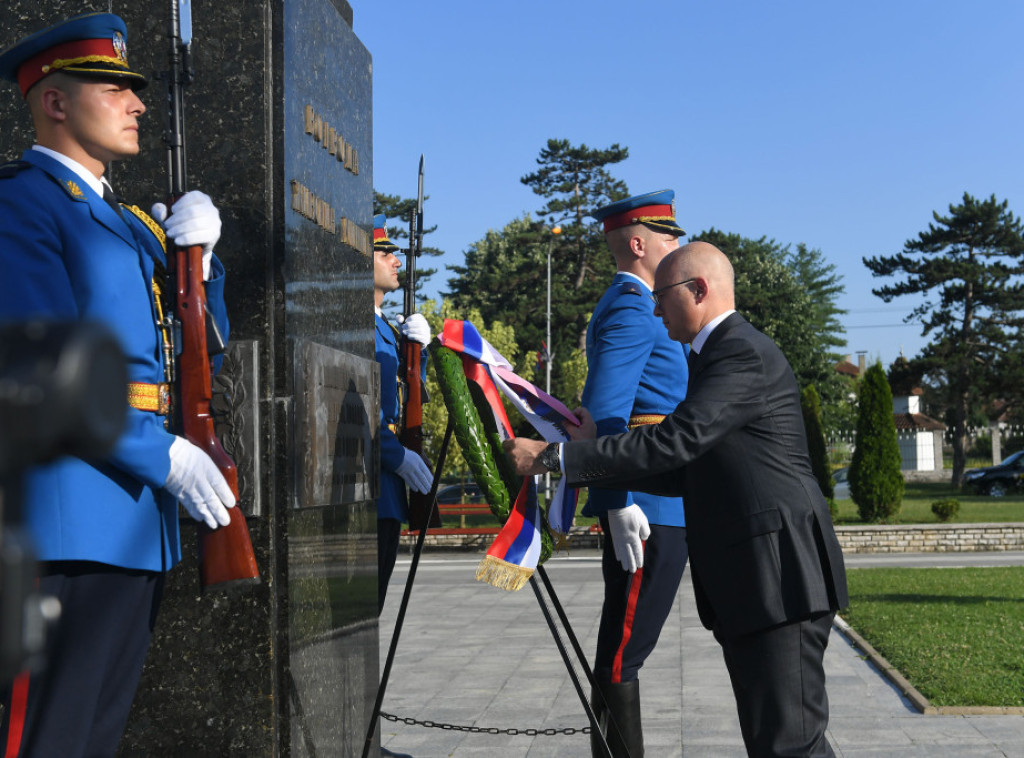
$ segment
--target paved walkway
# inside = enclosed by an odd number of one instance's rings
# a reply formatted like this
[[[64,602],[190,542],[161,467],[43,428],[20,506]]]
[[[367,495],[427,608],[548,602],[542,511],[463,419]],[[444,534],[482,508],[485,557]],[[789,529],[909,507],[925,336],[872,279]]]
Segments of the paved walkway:
[[[434,722],[501,730],[498,734],[470,733],[381,720],[381,745],[389,750],[421,758],[590,758],[588,735],[509,735],[504,730],[582,729],[588,722],[531,587],[510,594],[474,580],[479,555],[423,553],[383,706],[384,713]],[[831,709],[829,739],[838,756],[947,758],[1002,757],[1024,758],[1024,716],[921,716],[835,629],[825,658]],[[718,646],[697,619],[688,572],[658,645],[641,672],[644,730],[648,758],[741,758],[745,756],[728,679]],[[588,657],[594,650],[601,597],[599,558],[594,552],[551,559],[546,571]],[[901,556],[899,563],[909,565],[986,565],[1024,562],[1024,553]],[[381,664],[383,669],[410,564],[408,556],[400,556],[381,623]],[[893,556],[848,555],[848,567],[892,564]]]

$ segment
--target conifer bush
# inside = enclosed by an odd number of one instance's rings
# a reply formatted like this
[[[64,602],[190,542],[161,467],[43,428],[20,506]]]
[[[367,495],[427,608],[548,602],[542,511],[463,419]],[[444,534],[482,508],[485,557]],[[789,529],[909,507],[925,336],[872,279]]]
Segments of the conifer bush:
[[[901,469],[901,459],[894,421],[891,391],[880,362],[868,368],[860,382],[858,393],[858,418],[855,441],[855,448],[849,471],[850,496],[857,506],[860,518],[866,522],[889,522],[898,514],[902,501],[905,484]]]

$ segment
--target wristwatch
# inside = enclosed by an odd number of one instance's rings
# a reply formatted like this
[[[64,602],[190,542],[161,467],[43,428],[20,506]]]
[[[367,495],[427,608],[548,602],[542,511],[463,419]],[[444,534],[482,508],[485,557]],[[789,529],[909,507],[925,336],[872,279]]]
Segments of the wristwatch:
[[[545,447],[539,456],[540,463],[547,469],[552,472],[560,472],[561,468],[559,447],[560,443],[554,442]]]

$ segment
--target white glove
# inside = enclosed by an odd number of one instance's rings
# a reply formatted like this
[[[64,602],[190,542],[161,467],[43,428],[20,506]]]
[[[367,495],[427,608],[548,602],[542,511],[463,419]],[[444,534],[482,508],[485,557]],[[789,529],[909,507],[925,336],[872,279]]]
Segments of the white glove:
[[[203,261],[204,281],[209,279],[213,247],[219,239],[221,231],[221,221],[219,212],[208,195],[198,191],[185,192],[173,206],[170,217],[164,203],[155,203],[151,210],[151,216],[163,226],[168,236],[178,247],[203,246]]]
[[[651,532],[648,520],[640,507],[634,503],[624,508],[609,510],[608,515],[609,526],[612,538],[612,542],[616,558],[627,572],[633,573],[638,569],[643,567],[643,541],[650,537]]]
[[[164,487],[179,500],[194,520],[204,522],[212,529],[230,524],[230,518],[226,509],[235,506],[236,502],[230,487],[218,468],[204,451],[183,437],[176,437],[170,448],[171,468]]]
[[[405,449],[403,460],[397,467],[395,471],[406,483],[414,491],[425,494],[429,493],[433,479],[433,475],[429,467],[420,455],[408,449]]]
[[[396,320],[399,324],[399,331],[408,340],[413,341],[425,346],[429,344],[432,336],[428,322],[422,314],[414,313],[407,317],[400,314],[396,315]]]

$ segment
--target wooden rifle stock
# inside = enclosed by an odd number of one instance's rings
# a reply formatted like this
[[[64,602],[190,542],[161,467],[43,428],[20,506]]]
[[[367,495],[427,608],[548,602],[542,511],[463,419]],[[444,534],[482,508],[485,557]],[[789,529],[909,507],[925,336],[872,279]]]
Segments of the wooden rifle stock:
[[[206,327],[207,311],[202,262],[202,246],[177,249],[174,254],[176,285],[175,314],[181,325],[181,333],[175,413],[179,422],[178,433],[207,453],[224,476],[238,501],[239,495],[236,466],[216,436],[210,409],[212,394],[212,377],[208,352]],[[254,584],[259,582],[259,573],[245,517],[240,506],[228,509],[231,523],[214,530],[201,521],[198,525],[198,554],[201,583],[204,590],[215,586],[221,588],[231,584]]]
[[[405,447],[418,454],[422,454],[423,446],[422,417],[422,366],[421,362],[422,346],[415,341],[405,340],[403,344],[405,377],[408,396],[405,408],[403,429],[400,440]],[[441,520],[437,509],[432,507],[432,499],[429,495],[409,490],[409,519],[410,529],[418,531],[428,527],[441,527]]]

